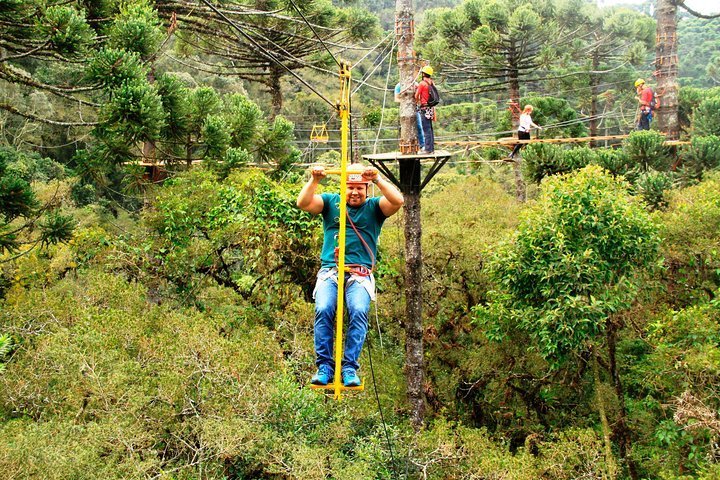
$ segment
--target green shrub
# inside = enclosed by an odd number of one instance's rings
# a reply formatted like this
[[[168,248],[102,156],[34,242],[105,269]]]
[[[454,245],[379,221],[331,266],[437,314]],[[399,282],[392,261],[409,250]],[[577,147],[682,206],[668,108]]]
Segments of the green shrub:
[[[660,240],[657,229],[648,214],[628,195],[626,182],[615,179],[596,166],[589,166],[575,173],[560,177],[554,177],[543,183],[541,198],[526,213],[518,230],[511,240],[495,249],[489,263],[489,274],[498,287],[489,293],[491,302],[475,307],[476,318],[490,340],[502,340],[517,332],[526,332],[532,339],[536,350],[556,366],[573,358],[572,354],[601,338],[609,315],[628,308],[641,285],[636,273],[641,269],[650,267],[656,262]]]
[[[715,169],[720,165],[720,137],[713,135],[704,137],[692,137],[690,145],[683,145],[680,150],[681,165],[679,173],[686,183],[701,180],[705,172]]]
[[[663,236],[663,254],[668,271],[666,278],[668,295],[667,300],[672,305],[684,306],[692,302],[705,301],[720,287],[720,251],[718,247],[717,233],[720,229],[720,179],[717,173],[707,175],[698,185],[668,192],[669,205],[665,212],[658,214]]]
[[[91,204],[97,201],[98,197],[98,193],[97,190],[93,184],[80,181],[76,181],[71,188],[71,198],[77,207],[83,207]]]
[[[65,167],[49,158],[42,157],[36,153],[29,153],[20,151],[6,147],[0,147],[0,162],[6,163],[7,173],[22,179],[27,182],[33,182],[37,181],[44,182],[55,179],[62,179],[66,177]]]
[[[525,147],[523,154],[523,173],[524,177],[538,183],[546,176],[568,171],[563,162],[564,154],[561,146],[550,144],[530,144]]]
[[[678,115],[681,128],[689,131],[692,121],[693,110],[707,97],[707,89],[703,89],[694,87],[681,87],[679,91],[678,111]]]
[[[637,177],[634,185],[637,192],[640,194],[651,210],[664,209],[668,203],[665,192],[672,188],[672,177],[666,172],[659,172],[651,170],[642,173]]]
[[[523,155],[523,172],[526,177],[538,183],[547,176],[571,172],[582,168],[591,163],[595,163],[597,156],[594,150],[587,147],[582,147],[567,149],[557,145],[549,144],[531,144],[527,146]]]
[[[563,162],[570,171],[579,170],[592,163],[596,163],[597,154],[594,149],[584,146],[580,147],[565,149],[563,153]]]
[[[624,149],[600,148],[595,150],[595,160],[591,163],[594,163],[616,176],[626,174],[628,167],[628,158]]]
[[[720,94],[702,101],[693,112],[693,134],[699,136],[710,136],[708,135],[720,136]]]
[[[630,168],[638,172],[645,172],[651,169],[658,171],[666,171],[670,168],[672,161],[670,149],[664,145],[665,136],[658,132],[650,130],[646,131],[638,131],[632,132],[628,138],[622,143],[627,155]]]

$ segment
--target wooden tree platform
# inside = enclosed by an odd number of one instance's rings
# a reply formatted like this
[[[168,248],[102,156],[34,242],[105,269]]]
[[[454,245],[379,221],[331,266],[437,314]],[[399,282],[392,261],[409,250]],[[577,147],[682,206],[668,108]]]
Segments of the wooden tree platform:
[[[367,160],[381,172],[385,177],[399,188],[403,194],[419,194],[424,187],[451,157],[454,153],[444,150],[437,150],[432,153],[402,154],[399,152],[391,152],[376,154],[371,154],[363,155],[363,159]],[[422,165],[421,160],[433,159],[433,164],[429,168],[423,180],[421,178]],[[400,178],[398,179],[386,163],[398,161],[399,166]]]

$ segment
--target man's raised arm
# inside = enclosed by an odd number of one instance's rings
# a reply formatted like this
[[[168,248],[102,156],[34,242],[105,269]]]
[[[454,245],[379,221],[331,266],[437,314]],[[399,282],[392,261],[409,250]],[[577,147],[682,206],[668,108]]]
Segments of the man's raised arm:
[[[379,206],[381,210],[386,217],[390,217],[400,209],[404,203],[404,199],[402,194],[393,184],[379,176],[376,168],[368,167],[363,173],[363,177],[377,185],[382,194],[382,197],[379,202]]]
[[[323,211],[324,203],[322,197],[315,193],[319,183],[326,175],[324,167],[320,166],[313,166],[311,169],[311,177],[298,195],[297,202],[297,206],[301,209],[315,215],[319,214]]]

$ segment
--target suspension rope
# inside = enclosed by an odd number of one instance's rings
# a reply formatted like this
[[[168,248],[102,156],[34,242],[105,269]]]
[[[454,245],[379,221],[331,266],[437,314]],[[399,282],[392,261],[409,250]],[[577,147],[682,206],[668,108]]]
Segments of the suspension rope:
[[[307,20],[305,16],[302,12],[297,6],[293,0],[289,0],[291,4],[302,18],[318,39],[320,42],[330,55],[338,66],[339,67],[341,66],[338,60],[330,50],[323,40],[318,34],[313,25]]]
[[[373,146],[373,154],[377,153],[377,147],[380,134],[384,118],[384,114],[387,94],[389,83],[390,74],[392,69],[392,63],[393,55],[390,56],[386,78],[385,90],[383,94],[383,104],[382,104],[380,121],[378,127],[374,145]],[[391,55],[395,48],[393,47],[390,51]],[[380,337],[381,343],[382,348],[382,337]]]
[[[319,97],[335,109],[335,104],[328,99],[292,70],[281,62],[261,46],[258,42],[245,32],[207,0],[201,0],[207,5],[229,25],[233,27],[238,32],[254,45],[256,49],[259,53],[283,68]]]
[[[371,71],[370,71],[358,82],[358,86],[352,91],[351,95],[354,95],[362,86],[366,84],[366,80],[379,68],[392,53],[394,49],[395,43],[394,41],[389,44],[389,50],[378,63],[376,58],[376,64]],[[383,51],[379,54],[377,58],[379,58],[385,52],[384,48]],[[384,90],[387,91],[387,84]]]
[[[373,388],[383,429],[390,454],[392,467],[393,471],[395,471],[396,460],[395,459],[392,441],[391,441],[379,396],[372,358],[372,349],[370,337],[368,334],[367,338],[369,363],[373,384]]]

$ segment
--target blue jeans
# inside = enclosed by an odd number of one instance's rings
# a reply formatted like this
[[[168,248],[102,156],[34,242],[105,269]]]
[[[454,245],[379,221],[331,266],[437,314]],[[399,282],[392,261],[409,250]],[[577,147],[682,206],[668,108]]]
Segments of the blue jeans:
[[[424,137],[422,123],[421,117],[421,113],[419,111],[417,112],[416,113],[417,127],[418,133],[418,143],[420,148],[424,148]]]
[[[330,370],[334,370],[334,364],[333,351],[338,289],[334,277],[329,277],[324,279],[318,279],[315,292],[314,344],[317,358],[315,363],[319,366],[323,364],[330,366]],[[358,360],[364,343],[368,328],[368,315],[371,299],[370,295],[363,285],[357,282],[346,283],[350,275],[346,273],[345,303],[348,314],[343,358],[341,363],[343,371],[347,368],[359,369]]]
[[[640,118],[638,125],[638,130],[650,130],[650,124],[652,120],[652,111],[649,109],[641,109]]]
[[[427,152],[434,152],[434,140],[433,123],[432,119],[427,119],[424,114],[424,111],[421,110],[420,113],[425,143],[425,148]]]

